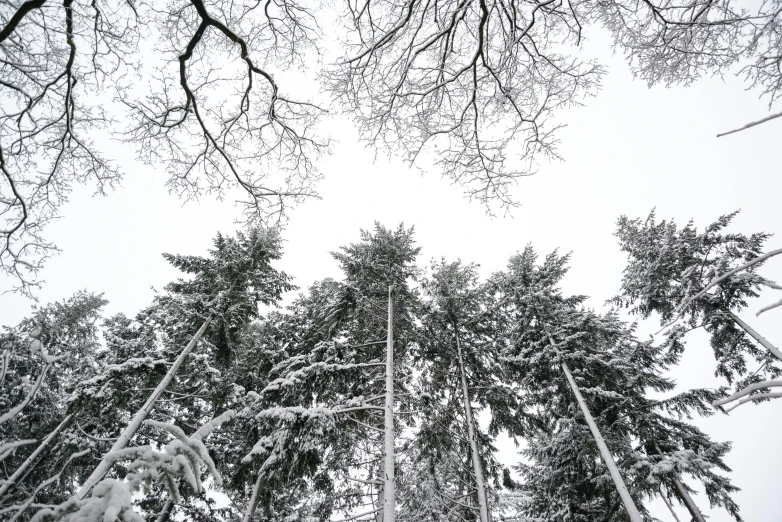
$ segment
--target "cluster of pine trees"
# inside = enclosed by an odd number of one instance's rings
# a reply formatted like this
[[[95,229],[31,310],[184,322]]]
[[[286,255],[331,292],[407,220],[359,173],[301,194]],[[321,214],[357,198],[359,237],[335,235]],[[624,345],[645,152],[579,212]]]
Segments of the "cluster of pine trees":
[[[11,521],[374,521],[652,521],[646,506],[654,497],[685,506],[693,520],[704,521],[690,494],[696,488],[741,521],[724,460],[731,443],[714,440],[691,423],[694,416],[774,397],[782,362],[780,352],[736,315],[763,286],[779,287],[757,274],[758,266],[777,251],[761,252],[768,235],[724,233],[733,215],[725,216],[700,233],[691,222],[682,228],[651,215],[643,220],[620,217],[616,236],[629,261],[611,311],[602,314],[585,306],[585,295],[565,296],[559,286],[568,269],[568,255],[553,252],[541,258],[530,245],[510,258],[506,269],[482,280],[475,265],[441,260],[422,269],[412,229],[376,227],[333,255],[344,276],[315,283],[283,310],[275,306],[294,287],[290,276],[274,267],[282,254],[278,233],[256,229],[229,238],[218,235],[208,257],[165,255],[186,276],[169,284],[136,316],[103,316],[104,296],[83,291],[64,301],[35,309],[33,315],[0,335],[0,519]],[[675,383],[665,375],[681,359],[687,331],[703,327],[710,335],[719,374],[736,389],[674,391]],[[657,313],[666,329],[657,339],[641,340],[614,308],[626,308],[643,319]],[[500,458],[494,444],[501,435],[518,441],[521,464],[510,466]]]

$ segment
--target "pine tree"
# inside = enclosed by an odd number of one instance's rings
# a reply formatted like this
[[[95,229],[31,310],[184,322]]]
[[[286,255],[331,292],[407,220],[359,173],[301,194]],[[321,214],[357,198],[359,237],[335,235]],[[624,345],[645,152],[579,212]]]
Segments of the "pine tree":
[[[448,263],[443,260],[432,267],[432,277],[423,283],[424,294],[421,316],[423,332],[417,359],[421,374],[422,388],[430,399],[423,408],[431,414],[433,409],[442,412],[433,420],[430,414],[421,419],[421,454],[446,463],[438,473],[459,473],[458,479],[468,484],[474,494],[440,493],[443,502],[452,503],[457,496],[461,499],[457,504],[467,505],[472,502],[480,521],[485,522],[491,518],[490,499],[495,495],[490,486],[489,475],[496,480],[502,472],[491,457],[493,450],[492,439],[500,431],[508,430],[512,434],[519,434],[518,419],[513,415],[517,409],[514,390],[507,384],[497,359],[499,333],[491,319],[492,297],[485,286],[479,285],[476,265],[463,265],[459,262]],[[481,432],[475,416],[485,408],[491,419],[488,434]],[[462,466],[465,459],[470,463],[466,471]]]
[[[158,313],[157,320],[171,343],[182,345],[189,335],[188,343],[179,353],[166,374],[111,447],[110,453],[115,453],[125,448],[138,430],[192,351],[203,337],[214,347],[217,360],[229,359],[228,343],[242,325],[258,315],[258,304],[271,304],[277,301],[283,292],[292,288],[287,275],[274,269],[270,263],[280,257],[280,239],[276,233],[254,228],[246,234],[238,233],[236,238],[226,238],[218,233],[210,259],[194,256],[163,255],[171,264],[193,277],[188,280],[181,280],[167,285],[165,294],[158,297],[153,307]],[[96,468],[76,494],[82,500],[113,465],[105,453]]]
[[[714,443],[707,436],[681,419],[695,413],[708,413],[708,403],[718,394],[700,389],[659,401],[647,399],[647,390],[670,392],[675,384],[662,374],[677,359],[676,355],[650,342],[640,343],[632,331],[612,314],[601,316],[582,308],[582,296],[564,297],[557,286],[566,271],[567,256],[549,255],[538,267],[534,251],[530,247],[510,260],[508,271],[494,276],[499,288],[504,289],[511,341],[504,357],[519,378],[526,403],[537,415],[540,425],[530,438],[526,454],[533,464],[519,466],[532,501],[523,508],[532,516],[578,520],[626,520],[615,488],[616,478],[608,479],[604,465],[596,458],[601,442],[611,453],[601,452],[606,465],[615,457],[617,469],[642,517],[647,516],[641,500],[658,495],[661,485],[684,500],[689,490],[681,484],[680,474],[686,472],[703,481],[711,503],[723,506],[738,519],[737,508],[729,495],[736,489],[712,469],[727,469],[722,459],[730,445]]]
[[[702,327],[708,332],[717,363],[716,374],[732,382],[739,378],[738,388],[759,382],[762,377],[749,375],[747,357],[755,358],[765,369],[769,377],[780,376],[781,352],[736,315],[747,306],[747,300],[758,296],[761,287],[772,283],[756,274],[761,262],[721,281],[710,292],[702,293],[712,281],[736,267],[760,256],[768,234],[756,233],[748,235],[724,232],[738,212],[723,216],[699,233],[692,221],[679,229],[673,220],[657,222],[653,210],[645,220],[619,217],[616,234],[622,250],[628,254],[628,264],[624,271],[620,293],[611,301],[645,318],[657,312],[663,325],[684,318],[684,326],[678,325],[667,333],[670,350],[677,352],[684,350],[681,338],[684,333]]]
[[[411,310],[416,297],[409,285],[418,275],[414,264],[418,251],[412,239],[413,230],[401,226],[392,231],[377,224],[373,233],[362,231],[361,241],[333,254],[345,274],[344,281],[325,280],[312,286],[307,294],[295,301],[274,327],[271,351],[279,355],[270,371],[270,381],[256,393],[239,416],[254,419],[258,437],[242,462],[254,465],[255,480],[249,498],[270,510],[275,490],[296,485],[307,489],[313,496],[303,509],[310,510],[314,501],[325,518],[340,511],[347,517],[363,512],[370,516],[383,511],[383,435],[382,420],[385,409],[381,404],[387,388],[385,375],[389,314],[389,287],[393,289],[394,392],[398,394],[400,409],[409,410],[410,398],[406,393],[411,376],[406,348],[414,339],[415,327]],[[251,501],[246,512],[252,513],[256,509]],[[397,435],[403,426],[397,426],[393,433]],[[404,415],[395,419],[405,421]]]
[[[0,427],[0,456],[6,475],[0,486],[0,512],[9,518],[26,517],[26,511],[32,503],[60,503],[72,493],[66,484],[83,473],[85,449],[91,442],[78,431],[78,424],[65,399],[73,392],[82,376],[93,372],[99,345],[98,326],[101,310],[107,303],[103,296],[80,291],[69,299],[35,309],[31,317],[24,319],[17,327],[9,328],[0,337],[0,346],[3,352],[0,385],[0,410],[3,421]]]

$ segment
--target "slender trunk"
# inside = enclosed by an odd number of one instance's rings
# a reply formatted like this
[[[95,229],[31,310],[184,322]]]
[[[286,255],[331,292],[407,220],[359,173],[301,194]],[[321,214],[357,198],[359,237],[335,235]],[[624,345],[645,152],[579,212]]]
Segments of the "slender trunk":
[[[20,466],[0,487],[0,499],[9,490],[46,448],[56,436],[72,419],[73,415],[71,414],[66,416],[60,424],[51,432],[45,438],[34,451]]]
[[[260,470],[259,471],[258,477],[254,485],[252,491],[251,497],[243,518],[243,522],[250,522],[252,519],[256,510],[259,498],[259,493],[262,483],[262,474]]]
[[[697,522],[706,522],[705,518],[699,510],[688,492],[678,477],[673,477],[674,488],[691,515],[693,520]]]
[[[673,484],[677,495],[690,513],[693,519],[697,522],[707,522],[703,516],[687,490],[679,478],[675,474],[673,477]],[[654,445],[655,449],[660,456],[664,454],[656,443]]]
[[[681,522],[674,510],[673,507],[661,490],[661,497],[663,501],[666,505],[674,518],[676,522]]]
[[[375,513],[375,522],[383,522],[384,500],[384,487],[382,483],[378,487],[378,499],[376,505],[373,507],[377,510]]]
[[[728,309],[728,313],[735,323],[737,324],[760,344],[767,349],[778,359],[782,362],[782,352],[778,349],[742,320],[734,313]]]
[[[394,419],[393,415],[394,401],[393,356],[393,287],[390,285],[388,297],[388,320],[387,343],[386,377],[384,432],[384,468],[383,489],[384,493],[383,502],[383,522],[395,522],[395,495],[394,472]]]
[[[108,453],[104,455],[98,465],[76,494],[77,499],[83,499],[110,469],[114,461],[109,456],[113,453],[126,448],[130,441],[154,407],[156,402],[172,381],[178,370],[204,334],[212,319],[210,315],[204,322],[174,362],[156,388],[150,395],[142,408],[138,410],[128,425],[120,435]]]
[[[642,518],[633,501],[622,477],[608,448],[594,420],[566,363],[562,362],[561,367],[575,396],[584,417],[596,442],[604,462],[607,467],[626,510],[632,522],[642,522]]]
[[[0,425],[11,420],[30,403],[41,387],[44,378],[52,363],[47,362],[35,382],[33,386],[23,400],[17,406],[13,407],[7,412],[0,416]]]
[[[169,519],[174,506],[174,503],[172,499],[168,499],[165,504],[158,517],[155,522],[168,522]]]
[[[474,420],[465,372],[461,346],[458,333],[455,323],[454,325],[457,347],[458,361],[460,373],[463,398],[471,455],[472,465],[475,478],[478,499],[480,522],[489,522],[489,514],[486,491],[482,467],[480,461],[474,427]]]

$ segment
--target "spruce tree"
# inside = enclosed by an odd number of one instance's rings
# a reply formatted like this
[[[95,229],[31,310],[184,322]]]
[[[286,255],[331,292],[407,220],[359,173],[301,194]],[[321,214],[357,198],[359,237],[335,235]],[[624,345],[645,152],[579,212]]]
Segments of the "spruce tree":
[[[765,368],[768,377],[780,376],[782,353],[737,315],[747,304],[747,300],[756,297],[763,286],[771,283],[756,272],[762,263],[754,264],[741,272],[722,280],[707,292],[703,293],[713,280],[739,266],[759,257],[769,233],[742,234],[725,232],[738,212],[722,216],[700,232],[691,221],[680,229],[673,220],[657,221],[654,210],[646,219],[630,219],[625,216],[619,217],[616,234],[622,251],[627,253],[628,263],[624,270],[620,293],[611,301],[646,319],[656,312],[664,326],[680,319],[684,321],[667,332],[669,348],[674,352],[681,352],[684,348],[681,338],[684,333],[702,327],[708,333],[717,364],[715,374],[725,378],[729,383],[739,379],[738,388],[761,381],[761,375],[750,376],[747,360],[752,357]]]

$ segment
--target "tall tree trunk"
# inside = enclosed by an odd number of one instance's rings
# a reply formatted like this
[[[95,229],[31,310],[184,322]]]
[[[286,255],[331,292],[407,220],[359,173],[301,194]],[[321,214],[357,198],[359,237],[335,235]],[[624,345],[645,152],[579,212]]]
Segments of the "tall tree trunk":
[[[252,491],[251,497],[243,517],[243,522],[250,522],[252,519],[256,510],[259,498],[259,493],[262,483],[262,474],[260,470],[259,471],[258,477],[254,484]]]
[[[46,437],[33,452],[0,487],[0,499],[9,490],[46,448],[61,430],[72,420],[73,416],[72,414],[66,416],[56,428],[46,436]]]
[[[671,504],[661,490],[660,494],[663,501],[665,503],[675,520],[675,522],[681,522],[679,518],[675,512],[672,505]]]
[[[164,377],[142,407],[136,413],[128,425],[123,431],[107,454],[104,454],[98,465],[76,494],[77,499],[83,499],[110,469],[114,461],[108,456],[115,452],[126,448],[130,441],[154,407],[156,402],[170,384],[180,367],[203,336],[213,317],[209,316],[204,322],[174,362]]]
[[[458,332],[456,324],[454,322],[459,368],[460,373],[464,408],[466,416],[466,420],[470,447],[472,464],[476,485],[478,499],[480,522],[489,522],[489,512],[484,478],[478,450],[477,440],[475,436],[474,421],[469,392],[464,366],[462,351]]]
[[[395,522],[395,495],[394,472],[394,418],[393,414],[394,402],[393,350],[393,286],[389,286],[388,301],[387,357],[386,364],[386,380],[384,430],[384,468],[383,489],[384,493],[383,500],[383,522]]]
[[[677,495],[690,513],[694,521],[699,522],[707,522],[701,513],[691,496],[679,478],[675,474],[673,477],[673,484]],[[664,455],[659,446],[655,443],[654,445],[655,449],[660,456]]]
[[[770,342],[763,337],[756,331],[739,318],[736,314],[729,310],[727,312],[736,324],[737,324],[760,344],[767,349],[778,359],[782,362],[782,352],[771,344]]]
[[[608,469],[617,490],[628,514],[632,522],[642,522],[642,518],[631,497],[624,481],[606,444],[594,420],[566,363],[562,362],[561,367],[575,396],[581,410],[599,449],[603,460]]]
[[[697,522],[706,522],[704,517],[693,500],[683,484],[678,477],[673,477],[674,488],[691,515],[693,520]]]

